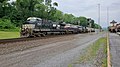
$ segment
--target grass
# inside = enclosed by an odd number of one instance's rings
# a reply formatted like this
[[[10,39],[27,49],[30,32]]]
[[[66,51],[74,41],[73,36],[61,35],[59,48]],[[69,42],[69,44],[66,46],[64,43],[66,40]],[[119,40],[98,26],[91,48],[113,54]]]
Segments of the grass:
[[[20,28],[15,28],[17,29],[0,29],[0,31],[11,32],[19,32],[20,30]]]
[[[101,67],[107,67],[107,58],[103,58],[102,61],[103,62]]]
[[[20,37],[20,33],[18,32],[10,32],[0,31],[0,39],[5,39],[16,38]]]
[[[72,67],[72,64],[69,64],[68,67]]]
[[[103,62],[101,67],[107,67],[107,57],[105,58],[103,58],[102,61]],[[104,54],[107,54],[107,41],[104,48]],[[106,38],[106,40],[107,40],[107,39]]]
[[[103,51],[106,56],[107,52],[107,40],[104,36],[104,38],[101,38],[99,39],[90,46],[84,50],[86,50],[86,52],[81,56],[80,57],[76,62],[72,63],[74,64],[78,64],[85,63],[87,61],[89,61],[96,57],[99,50],[101,48],[101,44],[104,44],[105,47],[102,46],[104,49]],[[107,58],[106,57],[102,59],[102,66],[100,67],[107,67]],[[72,65],[71,64],[67,67],[71,67]]]
[[[106,44],[106,38],[102,38],[98,39],[95,43],[92,43],[94,44],[88,47],[86,52],[85,55],[81,56],[79,60],[78,59],[79,62],[77,63],[83,63],[87,61],[89,61],[96,56],[101,44],[104,43]]]

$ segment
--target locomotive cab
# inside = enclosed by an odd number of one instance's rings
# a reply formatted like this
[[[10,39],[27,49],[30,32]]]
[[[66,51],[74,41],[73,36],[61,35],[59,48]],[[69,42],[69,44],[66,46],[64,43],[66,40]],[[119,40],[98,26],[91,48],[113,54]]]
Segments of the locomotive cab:
[[[21,37],[28,37],[34,35],[31,33],[35,32],[32,30],[37,29],[40,27],[41,27],[42,21],[42,19],[34,17],[29,17],[31,18],[28,18],[26,22],[22,25],[21,32]]]

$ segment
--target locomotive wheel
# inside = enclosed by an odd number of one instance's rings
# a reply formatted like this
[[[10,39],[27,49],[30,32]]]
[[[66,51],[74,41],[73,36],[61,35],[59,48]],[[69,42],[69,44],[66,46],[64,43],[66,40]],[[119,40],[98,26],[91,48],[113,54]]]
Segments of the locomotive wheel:
[[[35,36],[40,37],[41,37],[41,33],[40,32]]]
[[[45,35],[48,35],[47,31],[46,33],[45,31]]]
[[[30,34],[28,33],[27,32],[26,37],[30,37]]]
[[[41,35],[39,33],[38,35],[34,35],[37,37],[41,37]]]
[[[42,32],[41,37],[45,37],[45,34],[43,33]]]
[[[54,35],[54,33],[51,33],[51,35]]]

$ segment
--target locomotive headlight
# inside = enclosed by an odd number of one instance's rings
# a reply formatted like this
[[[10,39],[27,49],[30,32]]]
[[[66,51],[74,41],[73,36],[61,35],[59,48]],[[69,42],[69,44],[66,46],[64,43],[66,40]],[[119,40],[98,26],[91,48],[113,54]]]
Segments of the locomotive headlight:
[[[54,24],[53,23],[53,27],[56,27],[58,25]]]
[[[30,28],[31,26],[31,28],[35,28],[35,24],[31,24]]]
[[[36,24],[40,26],[41,24],[42,23],[38,23]],[[32,24],[32,26],[33,26],[33,25]]]
[[[36,26],[33,24],[26,24],[21,27],[25,29],[28,28],[34,28]]]
[[[27,25],[25,25],[25,28],[27,28]]]

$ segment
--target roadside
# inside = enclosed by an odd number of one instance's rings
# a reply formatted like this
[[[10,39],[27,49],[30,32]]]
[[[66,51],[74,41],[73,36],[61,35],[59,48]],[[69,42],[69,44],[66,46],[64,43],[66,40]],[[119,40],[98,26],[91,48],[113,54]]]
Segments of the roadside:
[[[90,44],[95,42],[97,40],[102,37],[104,37],[104,35],[103,33],[101,37],[101,35],[94,38],[95,35],[93,35],[90,37],[92,39],[88,41],[90,42],[86,42],[82,44],[81,42],[84,41],[82,40],[78,41],[80,42],[75,42],[74,45],[78,44],[79,46],[75,48],[69,50],[65,52],[55,56],[56,57],[54,57],[50,59],[35,66],[33,67],[72,67],[72,65],[77,59],[78,61],[78,58],[84,54],[85,53],[87,53],[85,51],[88,46],[90,46]],[[84,40],[87,40],[89,39],[89,36],[87,39],[85,38]],[[87,67],[84,65],[82,66],[81,67]],[[77,66],[79,67],[81,66]]]
[[[101,38],[96,41],[85,49],[83,54],[76,60],[72,63],[67,66],[70,67],[107,67],[107,41],[106,37],[102,37],[104,38]]]

